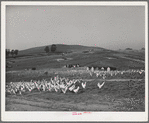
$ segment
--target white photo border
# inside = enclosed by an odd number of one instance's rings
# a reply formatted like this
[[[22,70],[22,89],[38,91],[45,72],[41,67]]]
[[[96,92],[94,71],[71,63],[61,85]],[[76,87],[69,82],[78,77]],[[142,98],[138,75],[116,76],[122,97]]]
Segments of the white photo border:
[[[140,2],[136,1],[130,2],[121,2],[123,1],[117,2],[112,2],[108,1],[104,2],[95,2],[91,1],[83,2],[78,1],[74,2],[69,2],[65,1],[61,2],[59,1],[55,2],[38,2],[40,1],[35,2],[21,1],[23,2],[12,1],[10,2],[6,1],[2,1],[1,4],[1,115],[1,120],[4,121],[139,121],[148,121],[148,3],[146,2]],[[36,112],[27,112],[29,111],[21,112],[17,111],[13,112],[5,111],[5,79],[6,81],[5,75],[6,71],[5,64],[6,59],[5,58],[6,36],[5,38],[6,30],[6,22],[5,24],[6,18],[6,5],[38,5],[40,6],[44,5],[61,6],[61,5],[66,6],[71,6],[69,5],[78,6],[128,6],[144,6],[145,8],[145,112],[92,112],[88,114],[87,113],[77,112],[78,113],[82,113],[82,115],[72,115],[72,112],[55,112],[51,111],[47,112],[40,111]]]

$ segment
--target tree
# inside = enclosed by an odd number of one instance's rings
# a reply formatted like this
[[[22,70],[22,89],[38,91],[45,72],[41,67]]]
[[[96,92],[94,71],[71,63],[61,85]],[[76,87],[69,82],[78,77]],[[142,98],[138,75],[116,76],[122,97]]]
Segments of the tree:
[[[145,50],[145,48],[140,49],[143,50]]]
[[[10,53],[10,50],[8,49],[6,49],[6,57],[8,57]]]
[[[132,50],[132,48],[127,48],[124,50]]]
[[[47,52],[45,53],[49,53],[49,47],[47,45],[44,50],[45,51]]]
[[[6,58],[8,56],[8,52],[6,48]]]
[[[14,53],[16,55],[18,55],[18,50],[15,50]]]
[[[55,52],[57,47],[55,46],[57,45],[53,44],[51,46],[51,52]]]
[[[13,58],[14,53],[14,50],[10,50],[12,51],[10,52]]]

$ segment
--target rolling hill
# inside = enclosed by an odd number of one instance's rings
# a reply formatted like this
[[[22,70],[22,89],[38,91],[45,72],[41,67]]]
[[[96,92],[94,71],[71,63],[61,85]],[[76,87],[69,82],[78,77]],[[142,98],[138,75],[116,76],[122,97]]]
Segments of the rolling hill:
[[[105,48],[95,47],[90,47],[78,45],[70,45],[57,44],[56,43],[57,49],[55,53],[50,53],[48,56],[45,52],[44,49],[46,46],[37,47],[19,51],[19,55],[14,59],[15,58],[9,57],[7,60],[7,65],[12,66],[12,67],[7,68],[8,71],[30,69],[34,67],[39,70],[42,69],[61,68],[67,64],[78,64],[82,67],[87,66],[108,67],[114,67],[120,70],[125,69],[144,69],[145,67],[145,53],[141,52],[142,53],[136,52],[122,52],[104,49]],[[65,53],[67,54],[62,55],[60,54]],[[50,49],[51,45],[49,45]]]
[[[68,45],[60,44],[56,44],[57,48],[55,52],[55,53],[59,53],[72,52],[82,52],[82,51],[94,49],[95,50],[106,50],[106,49],[98,47],[91,47],[79,45]],[[36,47],[24,50],[19,51],[19,55],[18,56],[26,55],[30,55],[39,54],[45,53],[44,48],[47,46],[43,46],[39,47]],[[50,50],[51,53],[51,45],[48,45],[48,46]]]

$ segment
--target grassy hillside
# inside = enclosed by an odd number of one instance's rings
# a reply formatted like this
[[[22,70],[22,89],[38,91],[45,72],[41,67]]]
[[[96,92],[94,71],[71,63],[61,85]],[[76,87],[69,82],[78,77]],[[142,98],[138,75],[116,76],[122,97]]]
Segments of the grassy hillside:
[[[145,60],[145,50],[120,50],[117,52],[125,54],[125,56],[132,58],[140,59],[141,60]]]
[[[48,56],[44,51],[45,46],[41,47],[37,47],[25,50],[20,51],[18,56],[15,58],[11,58],[11,57],[7,59],[7,64],[12,67],[6,69],[9,71],[16,70],[32,69],[30,68],[36,67],[37,70],[48,68],[60,68],[67,64],[80,64],[81,67],[88,66],[107,67],[114,67],[120,70],[127,69],[144,69],[145,67],[145,60],[144,62],[145,57],[145,53],[141,52],[141,53],[136,52],[130,53],[114,51],[98,47],[89,47],[78,45],[65,45],[57,44],[57,49],[56,53],[50,53]],[[62,56],[62,55],[57,52],[71,52]],[[93,51],[89,52],[83,52],[92,50],[93,48]]]
[[[93,49],[98,50],[104,50],[104,48],[96,47],[90,47],[78,45],[70,45],[56,44],[57,48],[55,52],[56,53],[72,52],[81,52],[87,50]],[[40,47],[36,47],[24,50],[19,51],[19,52],[18,56],[27,55],[41,54],[45,53],[44,48],[47,46],[42,46]],[[50,54],[51,52],[51,45],[48,45],[48,46],[50,50]]]

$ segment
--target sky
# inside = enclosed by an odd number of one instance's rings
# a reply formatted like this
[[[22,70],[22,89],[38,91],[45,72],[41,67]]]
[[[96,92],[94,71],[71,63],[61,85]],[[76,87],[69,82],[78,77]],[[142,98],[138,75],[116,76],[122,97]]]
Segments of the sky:
[[[6,49],[15,49],[22,50],[34,47],[50,45],[51,44],[66,44],[70,45],[72,44],[76,45],[93,46],[105,48],[114,50],[123,49],[127,48],[140,49],[145,46],[145,6],[49,6],[51,5],[45,6],[13,6],[7,5],[6,10]]]

